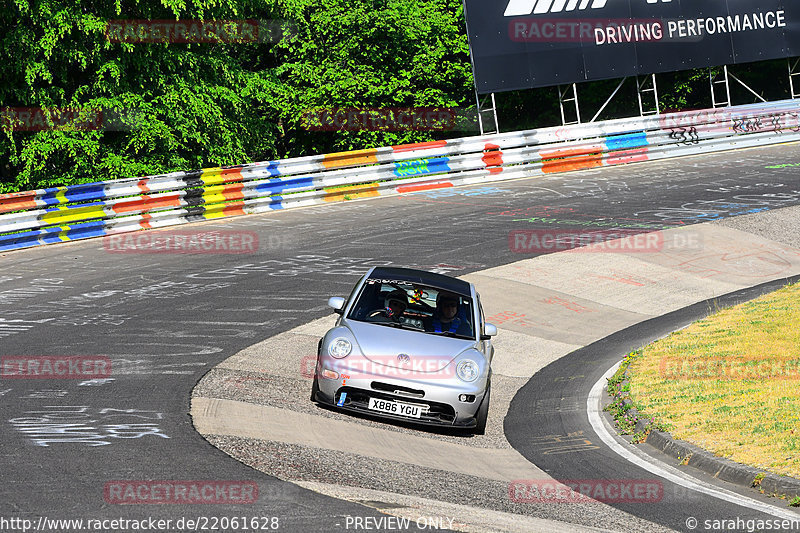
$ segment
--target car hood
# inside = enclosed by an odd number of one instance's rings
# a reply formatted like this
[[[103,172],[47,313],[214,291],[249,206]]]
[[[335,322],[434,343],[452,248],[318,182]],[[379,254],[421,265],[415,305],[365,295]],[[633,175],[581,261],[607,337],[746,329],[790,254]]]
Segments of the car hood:
[[[476,346],[477,341],[430,334],[374,324],[352,321],[346,321],[345,325],[352,333],[364,357],[374,363],[394,367],[401,368],[410,363],[404,358],[397,358],[401,354],[406,354],[417,369],[425,368],[429,372],[437,372],[446,367],[453,359],[466,350]],[[424,366],[416,365],[421,357],[424,361]]]

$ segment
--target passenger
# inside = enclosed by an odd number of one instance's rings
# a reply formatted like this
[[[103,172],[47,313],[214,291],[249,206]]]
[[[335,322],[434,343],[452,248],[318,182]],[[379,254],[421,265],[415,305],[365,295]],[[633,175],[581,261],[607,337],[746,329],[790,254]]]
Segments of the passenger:
[[[472,336],[472,327],[463,306],[459,305],[459,297],[454,294],[444,292],[440,292],[437,297],[437,302],[436,309],[431,319],[425,323],[425,330],[431,332],[440,333],[447,332],[470,337]]]

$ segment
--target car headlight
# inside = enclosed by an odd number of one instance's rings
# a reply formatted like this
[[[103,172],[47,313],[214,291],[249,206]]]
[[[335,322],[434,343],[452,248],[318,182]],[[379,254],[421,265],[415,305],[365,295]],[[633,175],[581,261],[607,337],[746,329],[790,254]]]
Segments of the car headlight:
[[[352,350],[352,345],[348,339],[339,337],[333,340],[328,347],[328,351],[331,356],[338,359],[343,358],[350,354]]]
[[[474,360],[466,359],[459,362],[456,368],[457,376],[462,380],[468,382],[473,382],[480,376],[480,370],[478,365]]]

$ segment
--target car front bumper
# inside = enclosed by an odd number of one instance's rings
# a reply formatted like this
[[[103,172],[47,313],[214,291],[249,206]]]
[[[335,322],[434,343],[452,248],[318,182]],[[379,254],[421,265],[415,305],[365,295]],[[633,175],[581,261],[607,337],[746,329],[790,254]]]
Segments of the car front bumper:
[[[485,379],[479,379],[472,383],[466,383],[454,377],[431,374],[429,379],[404,380],[377,373],[356,377],[329,379],[322,376],[320,365],[317,369],[319,391],[314,399],[318,402],[348,411],[417,424],[465,428],[475,427],[477,422],[475,417],[485,393]],[[369,409],[369,398],[378,398],[384,400],[422,406],[422,415],[418,418],[400,415]],[[461,401],[465,395],[468,401]]]

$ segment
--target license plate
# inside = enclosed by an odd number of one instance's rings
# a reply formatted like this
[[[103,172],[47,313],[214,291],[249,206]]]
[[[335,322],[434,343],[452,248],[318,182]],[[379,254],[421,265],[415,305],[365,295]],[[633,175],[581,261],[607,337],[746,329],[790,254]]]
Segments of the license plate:
[[[415,405],[392,401],[384,400],[377,398],[370,398],[368,406],[369,409],[381,412],[416,418],[420,418],[422,413],[422,407],[418,405]]]

